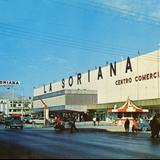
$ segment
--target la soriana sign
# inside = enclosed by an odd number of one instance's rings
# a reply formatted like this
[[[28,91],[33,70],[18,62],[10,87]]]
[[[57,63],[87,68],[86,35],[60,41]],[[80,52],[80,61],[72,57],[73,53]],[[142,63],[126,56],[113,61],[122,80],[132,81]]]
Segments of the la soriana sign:
[[[20,85],[20,81],[14,81],[4,80],[0,80],[0,86],[7,86]]]
[[[115,80],[115,82],[114,82],[116,86],[130,84],[133,82],[140,82],[149,80],[154,79],[160,78],[160,72],[156,71],[155,72],[143,74],[141,75],[137,75],[133,77],[128,77],[120,79]],[[83,83],[82,78],[83,75],[80,73],[78,73],[77,76],[76,80],[72,77],[74,76],[69,76],[68,80],[67,80],[63,78],[61,82],[61,87],[64,89],[68,83],[69,88],[70,87],[71,87],[76,83],[77,85],[81,85]],[[124,68],[124,73],[133,72],[132,65],[130,58],[129,56],[126,61],[126,64]],[[110,63],[110,68],[109,73],[110,71],[110,77],[116,76],[117,74],[117,65],[115,61],[114,63]],[[104,75],[100,66],[97,71],[97,80],[101,80],[104,79]],[[90,83],[92,77],[90,73],[90,70],[88,70],[88,74],[87,75],[88,79],[88,83]],[[50,83],[48,92],[53,92],[52,83]],[[44,93],[48,93],[47,92],[45,85],[44,86]]]
[[[80,73],[77,74],[77,78],[76,82],[74,82],[73,77],[74,76],[70,76],[68,79],[68,82],[67,82],[66,81],[63,77],[62,82],[62,88],[65,88],[66,83],[69,83],[68,84],[71,88],[73,84],[73,83],[77,83],[77,85],[81,85],[82,83],[82,79],[81,81],[82,77],[82,74]],[[117,66],[115,61],[114,64],[110,63],[110,77],[118,75],[117,74]],[[134,71],[132,70],[132,66],[131,61],[129,56],[126,61],[126,65],[124,71],[126,73]],[[97,80],[103,79],[103,73],[101,67],[98,68],[97,76]],[[90,70],[88,70],[88,83],[91,81]],[[51,88],[51,85],[50,86]]]
[[[83,76],[80,72],[79,74],[78,72],[77,77],[75,81],[74,80],[73,76],[69,76],[68,80],[67,80],[63,78],[61,82],[62,85],[60,86],[64,89],[67,83],[68,83],[69,87],[72,87],[75,82],[77,85],[81,85],[83,83],[82,81],[82,76]],[[110,77],[116,76],[117,74],[117,65],[115,61],[114,63],[110,63]],[[132,71],[132,66],[131,61],[129,56],[126,61],[126,65],[124,69],[124,73],[132,72],[133,70]],[[101,67],[99,67],[97,73],[97,80],[100,80],[104,78],[104,77]],[[88,79],[88,83],[92,82],[91,81],[91,77],[90,70],[88,70],[88,74],[87,75]],[[49,84],[49,90],[47,91],[51,92],[53,91],[52,88],[52,83]],[[47,93],[45,85],[43,86],[44,90],[44,93]]]

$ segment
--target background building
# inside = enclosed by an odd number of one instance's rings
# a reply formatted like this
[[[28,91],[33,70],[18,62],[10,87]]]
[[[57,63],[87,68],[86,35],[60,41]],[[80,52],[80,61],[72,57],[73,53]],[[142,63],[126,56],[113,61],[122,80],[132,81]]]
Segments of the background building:
[[[13,114],[25,116],[26,115],[31,115],[32,113],[32,101],[31,97],[16,97],[13,99],[0,99],[0,110],[1,114],[8,115],[13,115]]]
[[[4,80],[0,80],[0,112],[2,116],[5,115],[13,115],[13,114],[25,116],[26,115],[31,115],[32,113],[32,109],[33,107],[32,102],[32,98],[28,96],[24,96],[24,91],[23,86],[20,85],[20,81],[14,81]]]

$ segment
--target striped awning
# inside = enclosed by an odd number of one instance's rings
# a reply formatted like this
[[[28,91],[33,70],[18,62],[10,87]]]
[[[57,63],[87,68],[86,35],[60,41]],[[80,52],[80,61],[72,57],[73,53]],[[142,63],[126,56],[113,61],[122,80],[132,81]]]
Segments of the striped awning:
[[[143,109],[139,107],[136,106],[133,102],[134,101],[132,101],[128,98],[126,102],[125,101],[124,105],[116,109],[117,108],[111,109],[106,110],[109,112],[117,113],[118,112],[122,113],[127,112],[149,112],[149,110],[147,109]]]

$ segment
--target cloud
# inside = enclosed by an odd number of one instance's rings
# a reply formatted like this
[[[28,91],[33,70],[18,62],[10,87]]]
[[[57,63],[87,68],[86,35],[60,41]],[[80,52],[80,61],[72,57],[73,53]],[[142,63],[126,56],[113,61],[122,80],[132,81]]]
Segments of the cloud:
[[[28,68],[35,70],[39,70],[38,66],[31,64],[30,65],[29,63]]]
[[[159,19],[160,19],[160,10],[158,9],[159,10],[154,10],[151,14],[151,16],[156,18]]]
[[[53,64],[57,66],[59,66],[57,65],[62,66],[60,67],[64,69],[62,70],[66,70],[74,73],[77,68],[77,65],[72,63],[72,65],[67,59],[63,58],[54,56],[56,55],[50,54],[46,56],[43,60],[44,62],[49,64]]]
[[[42,61],[49,63],[55,63],[62,64],[67,63],[67,60],[63,58],[57,57],[56,57],[52,54],[48,55],[42,59],[44,60]]]
[[[104,0],[100,0],[102,3],[102,5],[107,5],[111,7],[116,7],[114,9],[130,10],[131,8],[130,3],[129,5],[128,1],[120,0],[117,1],[117,0],[112,1],[114,0],[107,0],[109,1]]]
[[[150,22],[160,23],[160,5],[159,0],[123,0],[99,0],[97,4],[97,1],[95,0],[93,0],[92,3],[93,4],[98,7],[99,6],[101,6],[101,9],[106,10],[111,9],[111,10],[120,14],[123,16],[127,16],[135,19],[139,21],[145,21],[143,20]]]

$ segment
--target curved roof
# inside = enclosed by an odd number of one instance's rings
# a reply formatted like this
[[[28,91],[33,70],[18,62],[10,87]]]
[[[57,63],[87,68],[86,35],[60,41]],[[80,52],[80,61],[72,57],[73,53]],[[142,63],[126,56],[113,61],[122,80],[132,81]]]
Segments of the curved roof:
[[[117,108],[111,109],[109,109],[108,112],[122,112],[120,113],[129,112],[149,112],[149,110],[147,109],[143,109],[137,106],[133,103],[133,101],[128,98],[126,102],[124,103],[125,104],[120,107],[116,109]]]

